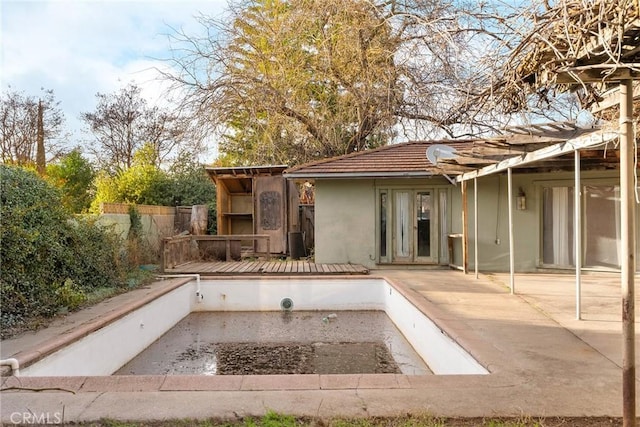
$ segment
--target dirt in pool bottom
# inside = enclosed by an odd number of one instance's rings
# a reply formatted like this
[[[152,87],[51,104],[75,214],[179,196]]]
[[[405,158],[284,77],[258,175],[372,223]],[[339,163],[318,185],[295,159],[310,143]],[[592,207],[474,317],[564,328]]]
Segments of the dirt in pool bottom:
[[[401,373],[397,364],[383,343],[377,342],[361,342],[357,343],[321,343],[299,344],[269,343],[213,343],[189,347],[166,365],[163,374],[245,375],[298,374],[359,374],[382,373]],[[124,367],[119,373],[124,374],[128,373]]]
[[[190,314],[118,370],[114,375],[263,375],[286,374],[355,374],[400,373],[408,375],[432,375],[428,367],[383,311],[335,311],[255,312],[204,312]]]

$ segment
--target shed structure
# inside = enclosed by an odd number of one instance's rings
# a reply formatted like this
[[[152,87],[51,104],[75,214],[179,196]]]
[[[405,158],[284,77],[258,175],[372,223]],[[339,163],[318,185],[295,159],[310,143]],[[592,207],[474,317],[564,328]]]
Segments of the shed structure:
[[[288,250],[288,233],[299,231],[298,209],[299,199],[296,183],[286,181],[281,173],[288,167],[285,165],[269,166],[223,167],[207,167],[206,171],[216,185],[217,201],[217,235],[264,235],[269,236],[267,249],[267,240],[261,239],[246,240],[241,241],[243,249],[249,249],[256,253],[286,254]]]

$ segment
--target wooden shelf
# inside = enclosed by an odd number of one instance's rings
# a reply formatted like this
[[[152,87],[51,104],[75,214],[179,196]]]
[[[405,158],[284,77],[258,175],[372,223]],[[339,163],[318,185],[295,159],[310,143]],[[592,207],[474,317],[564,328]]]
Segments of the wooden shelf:
[[[224,216],[241,217],[252,217],[253,215],[252,213],[236,212],[226,212],[228,213],[223,213]]]

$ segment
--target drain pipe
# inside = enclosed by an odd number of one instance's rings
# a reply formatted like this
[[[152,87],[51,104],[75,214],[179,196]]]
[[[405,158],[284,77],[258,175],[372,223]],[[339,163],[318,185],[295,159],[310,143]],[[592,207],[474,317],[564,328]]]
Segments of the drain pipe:
[[[14,376],[18,376],[20,375],[19,368],[19,362],[17,359],[13,358],[8,358],[10,359],[0,360],[0,366],[10,366],[12,370],[12,375]]]
[[[158,275],[155,277],[162,278],[174,278],[195,277],[196,279],[196,301],[197,303],[201,303],[204,297],[201,291],[200,274],[172,274],[166,275],[162,274],[164,275]]]

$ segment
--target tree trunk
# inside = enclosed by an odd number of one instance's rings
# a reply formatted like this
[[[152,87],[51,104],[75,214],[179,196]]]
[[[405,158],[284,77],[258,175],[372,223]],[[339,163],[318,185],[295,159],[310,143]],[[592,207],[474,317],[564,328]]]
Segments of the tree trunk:
[[[191,234],[196,235],[203,235],[207,234],[208,214],[208,205],[194,205],[192,207],[190,229]]]

